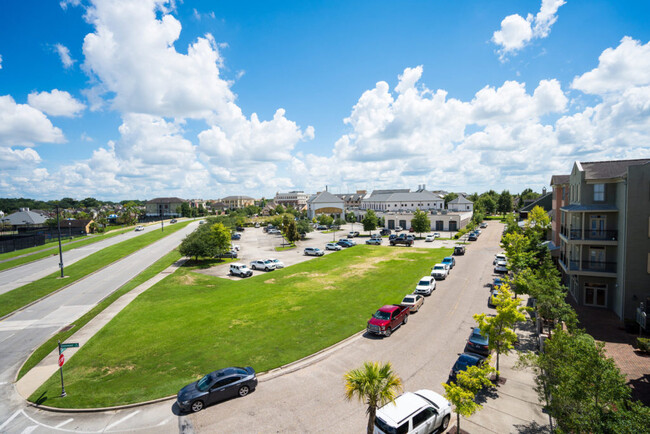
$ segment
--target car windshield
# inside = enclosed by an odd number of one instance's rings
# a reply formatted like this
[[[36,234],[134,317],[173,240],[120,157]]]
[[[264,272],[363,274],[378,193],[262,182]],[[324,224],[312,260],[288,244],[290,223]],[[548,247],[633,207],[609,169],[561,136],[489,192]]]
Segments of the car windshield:
[[[444,265],[435,265],[433,269],[436,270],[443,270],[445,269]]]
[[[373,318],[381,320],[386,320],[390,319],[390,314],[389,312],[377,311],[373,316]]]
[[[212,374],[207,374],[197,382],[197,389],[200,391],[204,392],[208,390],[212,384],[214,380]]]
[[[403,303],[414,303],[415,301],[416,300],[412,297],[405,297],[403,301]]]
[[[422,280],[417,284],[420,286],[425,286],[429,285],[429,281],[427,280]]]

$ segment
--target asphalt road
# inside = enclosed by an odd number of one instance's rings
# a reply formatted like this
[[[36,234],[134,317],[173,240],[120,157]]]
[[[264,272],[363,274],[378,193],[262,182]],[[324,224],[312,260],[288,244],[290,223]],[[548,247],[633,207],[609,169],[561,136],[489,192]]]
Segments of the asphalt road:
[[[186,227],[115,263],[48,297],[0,322],[0,404],[0,432],[32,432],[37,428],[43,432],[51,432],[52,427],[45,428],[28,418],[33,416],[49,422],[51,414],[27,408],[15,392],[12,383],[21,365],[38,346],[63,327],[73,323],[105,297],[130,280],[177,246],[185,236],[198,226],[198,222],[193,222]]]
[[[285,432],[364,432],[366,423],[365,409],[359,402],[346,402],[343,396],[343,373],[360,366],[365,360],[390,361],[403,380],[406,392],[427,388],[441,393],[451,367],[464,345],[474,323],[472,314],[491,311],[487,306],[489,290],[484,286],[493,279],[492,259],[500,251],[499,242],[503,225],[491,222],[477,242],[472,242],[465,256],[457,257],[457,264],[447,280],[438,282],[437,289],[426,301],[419,312],[411,316],[407,324],[399,329],[389,338],[358,335],[299,370],[283,374],[262,375],[258,389],[245,398],[231,400],[208,408],[197,414],[179,415],[172,400],[134,408],[88,414],[53,413],[26,407],[2,383],[13,379],[7,372],[16,372],[20,362],[0,374],[0,432],[20,433],[71,432],[214,433]],[[7,362],[0,358],[0,366],[5,367]],[[3,339],[9,339],[0,333],[0,344]]]
[[[58,249],[53,251],[51,256],[0,272],[0,294],[4,293],[42,278],[60,270],[59,265]],[[70,265],[92,254],[105,248],[140,235],[146,233],[156,230],[160,230],[160,225],[153,225],[145,226],[145,230],[140,232],[130,231],[86,246],[74,248],[63,253],[64,271],[66,266]]]

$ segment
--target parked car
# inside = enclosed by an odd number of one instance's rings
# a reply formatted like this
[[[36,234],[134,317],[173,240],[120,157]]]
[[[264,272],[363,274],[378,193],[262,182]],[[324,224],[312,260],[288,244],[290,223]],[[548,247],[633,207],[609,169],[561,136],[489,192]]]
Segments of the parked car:
[[[261,227],[260,226],[260,224],[259,223],[255,223],[254,227],[257,228]]]
[[[280,269],[285,267],[284,263],[279,260],[275,258],[271,258],[266,261],[270,261],[274,264],[275,268],[276,269]]]
[[[353,246],[357,245],[356,241],[355,241],[352,239],[341,238],[339,241],[345,241],[347,242]]]
[[[490,291],[490,295],[488,299],[488,307],[496,307],[497,298],[499,294],[499,290],[495,289],[493,289]]]
[[[504,280],[498,277],[494,278],[492,283],[491,285],[491,289],[495,289],[498,290],[504,282]]]
[[[455,381],[457,376],[458,372],[467,370],[470,366],[482,366],[485,362],[485,358],[477,354],[467,353],[461,353],[454,364],[450,372],[449,377],[449,381]]]
[[[400,244],[401,244],[405,245],[409,247],[413,245],[415,239],[411,236],[403,234],[400,234],[400,235],[393,239],[389,240],[390,245],[393,246]]]
[[[399,232],[403,230],[404,229],[400,226],[398,226],[395,228],[395,232]]]
[[[380,231],[380,235],[385,236],[385,235],[389,235],[391,234],[391,230],[386,228],[382,228]]]
[[[407,241],[408,240],[414,241],[415,239],[415,235],[409,234],[407,234],[406,237]]]
[[[443,264],[437,264],[432,267],[432,269],[431,276],[435,278],[435,280],[445,280],[448,275],[448,271],[447,267]]]
[[[470,352],[485,356],[487,357],[490,353],[489,346],[489,339],[481,333],[481,331],[478,327],[474,327],[472,332],[469,337],[467,341],[465,350]]]
[[[453,254],[457,256],[460,255],[464,255],[465,253],[465,246],[456,246],[455,245]]]
[[[436,238],[440,238],[441,236],[441,234],[436,232],[437,233],[435,233],[432,235]]]
[[[414,434],[438,432],[444,432],[448,427],[451,416],[451,404],[442,396],[430,390],[419,390],[413,393],[408,392],[401,395],[392,402],[385,405],[377,410],[373,434]]]
[[[411,308],[407,306],[393,305],[385,305],[376,311],[370,320],[368,320],[367,327],[367,332],[389,337],[395,329],[408,321],[408,315]]]
[[[422,305],[424,301],[424,296],[417,294],[409,294],[404,297],[401,303],[402,306],[409,306],[411,313],[417,312]]]
[[[478,237],[478,235],[474,232],[470,232],[468,236],[468,240],[471,241],[476,241]]]
[[[451,270],[455,265],[455,258],[452,256],[450,256],[448,257],[443,258],[442,263],[444,264],[448,264]]]
[[[495,254],[495,258],[493,261],[493,265],[496,265],[498,261],[502,261],[507,262],[507,258],[505,253],[500,253],[496,255]]]
[[[342,247],[336,243],[329,243],[325,245],[326,250],[332,250],[337,251],[342,250]]]
[[[381,245],[381,239],[378,239],[372,238],[365,241],[365,244],[370,245]]]
[[[389,234],[389,241],[393,240],[397,238],[397,235],[395,234]]]
[[[272,261],[267,259],[268,260],[257,260],[251,261],[250,266],[253,270],[257,270],[272,271],[275,269],[275,265]]]
[[[486,222],[482,222],[479,226],[481,228],[487,228],[488,224]]]
[[[241,238],[241,234],[237,233],[235,233],[231,235],[231,240],[240,240]]]
[[[232,250],[225,252],[222,253],[215,256],[217,258],[237,258],[238,256],[238,255],[237,251],[233,249],[234,250]]]
[[[354,244],[347,239],[342,239],[335,243],[341,247],[345,247],[346,248],[354,246],[356,244]]]
[[[177,223],[177,219],[171,219],[169,223],[172,224]]]
[[[425,242],[433,242],[435,239],[435,237],[431,234],[430,234],[425,237]]]
[[[436,289],[436,282],[434,276],[423,276],[420,280],[416,286],[414,293],[418,294],[431,295],[432,291]]]
[[[415,231],[413,227],[410,227],[408,231],[411,233],[414,233]]]
[[[328,228],[327,226],[323,225],[318,225],[316,229],[319,230],[327,230]]]
[[[238,263],[233,263],[235,264],[230,264],[230,268],[229,271],[230,275],[234,276],[243,277],[249,277],[253,274],[251,270],[244,264]]]
[[[371,234],[370,239],[377,239],[381,240],[382,238],[383,237],[379,234]]]
[[[143,231],[145,230],[144,226],[140,225],[139,225],[135,227],[135,231],[137,232],[139,231]]]
[[[506,261],[497,261],[495,266],[494,271],[496,273],[504,274],[508,272],[507,265]]]
[[[205,220],[200,220],[199,223],[200,225],[205,224]]]
[[[358,231],[350,231],[348,234],[349,239],[350,238],[352,238],[356,237],[360,235]]]
[[[258,381],[253,367],[232,367],[215,371],[192,383],[184,387],[178,392],[177,399],[177,403],[181,411],[186,412],[190,411],[197,412],[214,403],[238,396],[243,397],[247,395],[256,388]]]
[[[242,232],[246,229],[245,228],[241,226],[237,226],[236,229],[236,231],[241,232]]]
[[[304,249],[304,255],[311,256],[322,256],[324,255],[324,251],[321,250],[321,249],[313,247],[308,247]]]

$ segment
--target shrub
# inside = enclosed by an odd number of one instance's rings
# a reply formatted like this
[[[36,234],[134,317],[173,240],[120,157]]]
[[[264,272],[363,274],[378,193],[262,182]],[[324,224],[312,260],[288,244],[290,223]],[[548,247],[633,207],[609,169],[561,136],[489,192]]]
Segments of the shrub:
[[[637,340],[637,345],[639,349],[640,350],[645,353],[650,353],[650,338],[644,338],[638,337]]]

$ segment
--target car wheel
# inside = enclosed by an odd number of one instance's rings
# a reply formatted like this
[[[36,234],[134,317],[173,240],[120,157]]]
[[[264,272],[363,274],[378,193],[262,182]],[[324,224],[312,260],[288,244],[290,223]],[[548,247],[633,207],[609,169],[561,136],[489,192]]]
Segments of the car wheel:
[[[449,424],[450,418],[450,416],[448,415],[446,416],[445,416],[442,422],[441,427],[442,431],[446,430]]]
[[[389,326],[388,328],[385,332],[385,336],[388,337],[390,337],[392,333],[392,330]]]
[[[250,390],[248,386],[244,385],[239,388],[238,394],[241,398],[242,397],[246,396],[249,392]]]
[[[256,266],[255,265],[251,265],[252,270],[256,270]]]
[[[408,320],[408,316],[407,314],[404,318],[403,323],[404,324],[406,324]]]
[[[197,412],[202,410],[204,406],[203,402],[199,400],[196,401],[191,404],[191,408],[192,412]]]

